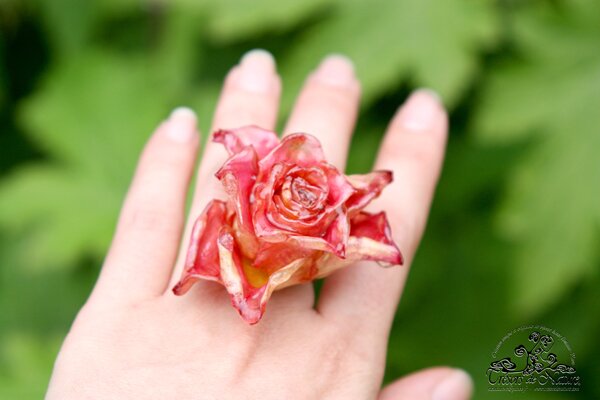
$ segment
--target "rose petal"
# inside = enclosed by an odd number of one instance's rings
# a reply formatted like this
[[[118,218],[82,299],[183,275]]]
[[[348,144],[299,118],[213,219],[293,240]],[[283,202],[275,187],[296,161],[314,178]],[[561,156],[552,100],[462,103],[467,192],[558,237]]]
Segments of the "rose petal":
[[[257,243],[252,222],[251,208],[250,203],[251,193],[253,189],[258,171],[258,162],[257,155],[253,147],[247,146],[237,153],[230,157],[216,174],[216,176],[222,183],[225,191],[228,195],[237,215],[236,228],[236,233],[242,245],[242,249],[245,255],[249,257],[254,257],[257,247]]]
[[[343,259],[337,256],[332,253],[322,253],[321,257],[316,260],[316,273],[312,279],[320,279],[330,275],[337,270],[348,266],[354,262],[347,258]]]
[[[324,239],[332,248],[334,254],[341,258],[345,258],[346,248],[350,234],[350,227],[348,215],[345,208],[343,206],[338,209],[336,217],[329,227]]]
[[[277,147],[259,161],[259,166],[261,173],[268,174],[275,163],[284,163],[291,164],[302,167],[310,167],[325,160],[325,158],[319,141],[314,136],[301,133],[296,133],[284,137]]]
[[[254,202],[252,206],[252,216],[253,224],[256,236],[270,242],[274,242],[283,241],[290,231],[284,231],[274,226],[267,218],[267,209],[272,202],[273,190],[275,183],[282,179],[289,167],[290,166],[280,163],[273,165],[266,181],[257,183],[254,188],[253,192]]]
[[[215,281],[219,279],[220,271],[217,241],[219,229],[227,223],[227,211],[225,202],[218,200],[212,200],[197,219],[194,225],[181,279],[172,290],[177,295],[181,295],[187,292],[192,285],[199,279],[205,279]]]
[[[263,311],[260,306],[260,298],[262,294],[257,289],[250,285],[244,273],[240,256],[236,249],[234,236],[228,230],[222,229],[219,235],[218,242],[218,249],[220,264],[220,278],[231,298],[232,303],[246,322],[253,324],[259,321],[262,315]]]
[[[239,128],[230,130],[218,130],[213,135],[213,142],[222,143],[226,148],[231,156],[242,151],[247,146],[252,146],[256,152],[259,158],[263,158],[280,143],[276,133],[253,125],[250,125]]]
[[[347,232],[348,228],[344,230],[344,221],[348,221],[346,215],[338,216],[335,211],[329,214],[322,213],[317,220],[311,225],[299,220],[288,220],[286,223],[283,216],[274,212],[271,205],[266,211],[263,207],[256,208],[253,218],[255,231],[260,240],[270,243],[284,243],[306,249],[333,252],[342,257],[344,256],[344,243],[340,240],[344,237],[338,232]],[[316,232],[315,236],[310,234]]]
[[[261,305],[264,312],[264,308],[271,295],[275,290],[290,286],[307,280],[302,278],[303,274],[298,274],[298,272],[303,272],[309,259],[298,259],[280,269],[271,275],[266,286],[261,299]]]
[[[219,236],[218,244],[221,280],[229,294],[233,305],[238,311],[241,317],[249,324],[255,324],[261,319],[266,307],[266,304],[274,290],[287,283],[304,263],[304,260],[297,260],[282,268],[269,276],[264,284],[255,286],[256,282],[252,282],[249,278],[248,270],[251,268],[238,252],[235,240],[228,228],[223,228]]]
[[[329,226],[326,234],[322,237],[300,236],[289,236],[285,241],[301,248],[317,251],[332,253],[341,258],[346,258],[346,249],[349,238],[349,227],[347,215],[341,212],[340,213]]]
[[[293,216],[288,216],[281,212],[278,207],[276,202],[268,201],[266,208],[266,222],[260,225],[263,229],[262,234],[257,233],[258,237],[269,236],[283,232],[287,235],[291,234],[315,236],[319,237],[323,235],[328,226],[335,217],[333,211],[325,210],[317,214],[311,219],[300,219]]]
[[[345,175],[340,172],[335,166],[326,163],[322,163],[321,166],[327,177],[329,189],[328,205],[330,209],[338,209],[342,204],[347,203],[350,199],[356,195],[357,191]]]
[[[361,210],[374,199],[379,196],[385,187],[392,182],[393,176],[391,171],[375,171],[371,173],[359,175],[350,175],[346,177],[357,191],[347,200],[346,205],[351,216]]]
[[[353,218],[351,233],[346,248],[346,258],[343,259],[332,253],[323,253],[316,261],[316,267],[318,271],[312,279],[319,279],[327,276],[339,269],[343,268],[361,260],[370,260],[377,261],[381,266],[401,265],[403,261],[401,253],[392,240],[388,223],[384,212],[376,214],[371,214],[362,212]]]
[[[255,267],[265,271],[271,273],[298,259],[305,258],[311,256],[314,252],[313,250],[295,245],[288,241],[272,243],[262,241],[253,264]]]
[[[336,213],[333,220],[329,225],[326,232],[322,237],[295,235],[288,235],[285,239],[282,244],[305,250],[333,253],[340,258],[345,258],[346,254],[346,248],[349,238],[350,226],[345,209],[341,208]]]
[[[390,227],[384,212],[373,214],[365,212],[361,212],[351,219],[350,237],[348,241],[346,255],[347,259],[354,260],[372,260],[380,262],[384,266],[399,265],[403,265],[403,258],[400,251],[392,239]]]

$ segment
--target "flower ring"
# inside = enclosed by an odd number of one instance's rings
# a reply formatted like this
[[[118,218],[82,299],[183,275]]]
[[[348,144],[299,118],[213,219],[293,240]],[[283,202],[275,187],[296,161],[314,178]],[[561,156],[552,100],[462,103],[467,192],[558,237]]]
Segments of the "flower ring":
[[[334,166],[326,162],[320,143],[314,136],[303,133],[288,134],[281,141],[276,133],[254,126],[247,126],[236,129],[216,131],[212,141],[223,144],[229,153],[229,158],[216,174],[228,196],[228,201],[213,199],[198,218],[193,228],[182,277],[173,290],[176,295],[184,295],[195,282],[201,279],[219,282],[225,287],[231,298],[232,303],[246,323],[255,324],[261,319],[268,301],[274,290],[324,277],[341,268],[360,260],[374,260],[385,266],[401,265],[403,261],[401,252],[392,240],[390,227],[384,211],[375,214],[362,211],[392,180],[392,171],[377,171],[362,175],[344,175]]]

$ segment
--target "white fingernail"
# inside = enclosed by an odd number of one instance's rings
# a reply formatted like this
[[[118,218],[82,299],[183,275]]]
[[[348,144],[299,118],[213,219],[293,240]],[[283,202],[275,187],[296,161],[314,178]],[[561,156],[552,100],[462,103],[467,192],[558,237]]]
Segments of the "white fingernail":
[[[240,62],[239,79],[238,84],[244,89],[248,91],[261,93],[269,91],[273,86],[276,69],[275,61],[272,55],[268,51],[260,49],[256,49],[248,52],[243,56]]]
[[[179,107],[173,110],[167,122],[166,132],[169,138],[175,141],[183,143],[190,141],[195,134],[197,119],[196,114],[190,108],[184,107]]]
[[[437,93],[429,89],[419,89],[411,94],[409,98],[402,107],[399,117],[401,125],[409,130],[418,131],[424,131],[430,129],[436,122],[436,117],[442,109],[440,97]]]
[[[313,75],[314,79],[325,84],[335,86],[347,86],[351,84],[355,78],[354,66],[351,60],[347,56],[337,55],[330,55],[323,60]]]
[[[471,377],[464,371],[459,369],[455,369],[439,382],[432,391],[431,400],[466,400],[470,399],[473,389],[473,382]]]

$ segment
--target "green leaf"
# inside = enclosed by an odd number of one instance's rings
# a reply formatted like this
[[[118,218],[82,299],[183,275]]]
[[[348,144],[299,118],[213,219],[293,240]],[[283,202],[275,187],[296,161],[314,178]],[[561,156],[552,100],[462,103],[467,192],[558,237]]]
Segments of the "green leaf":
[[[502,231],[519,248],[515,265],[506,265],[513,270],[514,305],[524,316],[538,313],[557,300],[577,282],[590,276],[597,264],[600,218],[600,159],[597,152],[600,147],[598,128],[600,124],[600,53],[596,50],[600,35],[600,7],[596,1],[570,2],[559,10],[545,5],[537,5],[523,10],[513,22],[519,51],[527,61],[521,65],[499,66],[492,75],[480,102],[480,113],[474,128],[481,140],[491,144],[528,140],[533,146],[527,157],[514,167],[499,222]]]
[[[50,268],[73,268],[82,256],[90,256],[95,260],[101,259],[110,240],[122,198],[130,181],[138,155],[154,128],[171,108],[187,103],[199,111],[201,122],[209,121],[220,85],[215,84],[215,77],[195,82],[198,61],[202,61],[197,13],[176,3],[170,8],[160,9],[161,28],[151,46],[127,55],[94,48],[57,61],[45,76],[39,89],[19,106],[18,121],[31,140],[48,156],[49,162],[23,168],[5,179],[0,185],[0,225],[8,228],[13,235],[28,232],[21,246],[21,263],[31,270],[39,271]],[[112,1],[102,1],[96,5],[109,13],[119,11]]]
[[[38,9],[54,51],[58,57],[72,56],[85,50],[92,40],[96,30],[103,20],[112,15],[125,13],[129,11],[140,10],[140,1],[134,0],[98,0],[90,1],[68,0],[26,0]]]
[[[79,50],[83,49],[91,34],[96,17],[96,2],[92,1],[64,0],[40,0],[32,2],[40,8],[49,36],[57,53],[65,56]]]
[[[45,85],[22,106],[20,120],[27,133],[51,156],[51,165],[23,168],[4,181],[0,187],[0,224],[10,228],[14,234],[27,229],[30,233],[22,255],[31,268],[46,268],[52,266],[73,266],[77,257],[86,254],[101,258],[111,235],[121,200],[130,180],[137,157],[144,143],[161,117],[166,115],[172,95],[168,80],[161,80],[160,75],[141,60],[124,58],[118,59],[104,53],[92,53],[58,66],[47,76]]]
[[[400,83],[409,78],[413,86],[428,86],[440,92],[447,104],[454,105],[470,83],[479,66],[478,52],[495,43],[498,31],[492,1],[434,0],[378,0],[368,2],[360,1],[344,2],[326,19],[300,38],[283,65],[284,80],[297,90],[306,73],[315,67],[319,60],[328,53],[337,52],[347,55],[356,63],[357,71],[363,85],[364,98],[368,102],[380,95],[395,90]]]
[[[276,31],[291,28],[306,18],[334,3],[339,0],[315,0],[293,1],[283,4],[276,0],[222,0],[217,2],[205,2],[210,9],[209,29],[216,38],[223,40],[245,39],[268,31]]]
[[[167,89],[154,69],[141,59],[114,58],[108,54],[94,53],[77,58],[67,64],[59,64],[46,78],[46,86],[26,102],[20,114],[20,121],[34,140],[59,159],[83,167],[88,171],[111,180],[116,179],[123,185],[123,170],[131,170],[137,153],[157,122],[157,116],[164,115],[168,101],[162,95]]]
[[[90,179],[83,170],[79,173],[62,168],[38,165],[23,168],[4,181],[0,189],[0,223],[15,235],[26,231],[30,234],[19,244],[20,262],[28,269],[40,271],[55,267],[75,266],[82,253],[100,257],[109,244],[124,188],[119,185],[104,181]]]

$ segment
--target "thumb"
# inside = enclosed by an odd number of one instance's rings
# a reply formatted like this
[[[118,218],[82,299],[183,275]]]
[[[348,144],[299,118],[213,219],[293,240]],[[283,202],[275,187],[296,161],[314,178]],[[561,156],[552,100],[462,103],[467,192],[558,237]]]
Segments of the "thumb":
[[[446,367],[435,367],[413,373],[395,381],[383,388],[377,400],[470,400],[473,389],[473,383],[471,377],[463,370]]]

